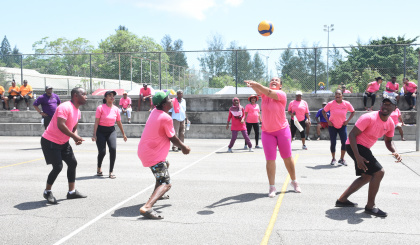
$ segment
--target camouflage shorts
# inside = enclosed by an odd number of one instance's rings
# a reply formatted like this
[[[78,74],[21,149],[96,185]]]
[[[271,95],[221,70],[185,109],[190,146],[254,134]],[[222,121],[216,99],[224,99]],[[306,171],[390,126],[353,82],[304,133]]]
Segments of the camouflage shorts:
[[[165,162],[159,162],[159,163],[155,165],[150,167],[150,168],[156,179],[160,184],[170,184],[170,178],[167,165],[167,164],[166,160]]]

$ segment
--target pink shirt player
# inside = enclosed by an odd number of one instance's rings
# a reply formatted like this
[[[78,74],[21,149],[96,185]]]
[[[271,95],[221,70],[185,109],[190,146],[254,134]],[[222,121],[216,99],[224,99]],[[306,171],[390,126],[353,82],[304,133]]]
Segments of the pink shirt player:
[[[392,83],[390,80],[388,83],[387,81],[386,88],[389,89],[390,89],[394,91],[398,92],[399,88],[399,84],[397,83]]]
[[[409,82],[406,84],[404,84],[404,91],[408,92],[413,93],[416,91],[417,87],[417,85],[413,82]]]
[[[103,105],[98,106],[96,111],[95,118],[99,118],[100,119],[99,124],[100,126],[104,126],[109,127],[114,126],[116,121],[121,121],[121,117],[119,112],[118,107],[117,107],[113,105],[112,108],[107,106],[106,104],[101,104]]]
[[[262,118],[262,131],[269,132],[274,132],[280,130],[284,128],[289,127],[286,117],[285,108],[286,108],[287,98],[286,93],[280,90],[272,90],[277,94],[278,100],[275,100],[263,94],[260,95],[262,99],[262,103],[261,105],[263,109]]]
[[[129,97],[126,98],[128,99],[121,98],[119,104],[120,106],[121,104],[122,108],[126,109],[128,106],[128,105],[132,104],[131,98]]]
[[[288,106],[288,111],[295,114],[299,122],[305,120],[305,114],[308,113],[309,113],[309,108],[307,102],[303,100],[300,101],[294,100],[290,102]]]
[[[366,91],[370,93],[374,93],[377,92],[380,88],[380,83],[376,82],[378,81],[374,81],[370,83],[369,82],[368,87]]]
[[[393,121],[396,126],[400,123],[398,118],[401,116],[401,113],[399,109],[397,108],[391,113],[390,117]]]
[[[57,121],[58,117],[66,120],[65,124],[71,131],[77,125],[78,121],[81,117],[81,111],[75,107],[71,101],[68,101],[63,103],[58,106],[50,123],[48,127],[44,133],[43,133],[42,137],[48,140],[57,144],[62,145],[69,141],[70,137],[66,135],[58,128]]]
[[[247,104],[245,108],[245,112],[249,113],[247,115],[246,122],[249,123],[258,123],[259,121],[259,115],[260,109],[258,104],[253,105],[251,104]]]
[[[340,129],[343,125],[343,124],[346,120],[346,116],[347,112],[353,112],[355,111],[351,103],[345,100],[342,100],[342,103],[338,103],[336,102],[338,101],[334,100],[328,103],[324,108],[325,112],[331,111],[330,112],[330,117],[329,119],[332,123],[335,128]]]

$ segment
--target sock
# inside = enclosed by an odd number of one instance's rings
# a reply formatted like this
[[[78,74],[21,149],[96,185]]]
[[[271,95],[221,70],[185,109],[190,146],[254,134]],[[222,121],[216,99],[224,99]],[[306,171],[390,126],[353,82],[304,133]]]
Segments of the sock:
[[[269,185],[270,188],[275,188],[275,185]]]
[[[296,183],[297,181],[296,180],[292,180],[292,182]]]
[[[71,194],[74,194],[75,192],[75,190],[70,191],[67,193]]]

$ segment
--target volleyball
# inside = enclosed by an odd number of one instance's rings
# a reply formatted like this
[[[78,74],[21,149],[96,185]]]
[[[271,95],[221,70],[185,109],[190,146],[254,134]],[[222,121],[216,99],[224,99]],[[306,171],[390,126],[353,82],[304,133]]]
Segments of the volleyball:
[[[274,29],[273,24],[269,21],[264,20],[259,23],[258,28],[259,33],[263,36],[269,36],[273,33]]]

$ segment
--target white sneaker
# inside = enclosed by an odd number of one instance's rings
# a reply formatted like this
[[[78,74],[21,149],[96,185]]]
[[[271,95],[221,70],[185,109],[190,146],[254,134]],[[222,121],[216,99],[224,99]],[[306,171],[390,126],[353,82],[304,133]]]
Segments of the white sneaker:
[[[337,162],[336,159],[332,159],[331,163],[330,164],[334,166]]]
[[[276,188],[274,187],[270,187],[269,190],[269,194],[267,195],[271,198],[274,198],[276,195]]]
[[[249,148],[249,152],[253,152],[254,150],[251,148]]]
[[[303,145],[302,148],[303,150],[307,150],[307,149],[306,145]]]
[[[13,110],[16,110],[16,107],[13,107]]]
[[[28,106],[27,109],[28,112],[30,110]]]
[[[297,181],[292,181],[291,184],[293,187],[295,192],[297,193],[301,193],[301,187],[300,189],[299,185]]]

